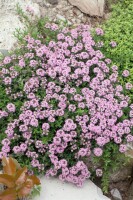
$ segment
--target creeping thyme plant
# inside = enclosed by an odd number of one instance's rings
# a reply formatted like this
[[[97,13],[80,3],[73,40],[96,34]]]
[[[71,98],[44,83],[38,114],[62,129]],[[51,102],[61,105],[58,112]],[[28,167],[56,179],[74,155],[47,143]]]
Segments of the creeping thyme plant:
[[[133,1],[129,0],[121,0],[116,4],[112,6],[112,10],[110,19],[106,21],[103,25],[103,29],[105,34],[99,38],[94,38],[97,40],[103,40],[104,44],[101,50],[104,54],[106,56],[110,58],[111,58],[112,62],[118,66],[120,74],[124,71],[122,70],[127,70],[131,73],[130,74],[126,79],[122,76],[120,75],[119,78],[121,84],[123,85],[127,82],[127,88],[131,88],[129,83],[133,83],[133,32],[133,16],[132,18],[133,12]],[[132,89],[128,91],[128,93],[133,100],[133,87]],[[117,46],[114,48],[110,48],[110,46]]]
[[[93,38],[89,25],[82,25],[70,29],[66,27],[62,28],[56,24],[50,23],[44,24],[43,29],[41,24],[41,32],[39,32],[37,37],[32,37],[30,33],[26,35],[20,49],[17,54],[13,54],[4,58],[0,63],[1,91],[0,113],[1,141],[1,148],[0,157],[11,155],[21,163],[27,164],[28,168],[36,173],[45,173],[46,176],[58,176],[60,180],[73,183],[79,187],[83,185],[84,181],[94,175],[104,177],[103,182],[104,191],[106,191],[107,177],[113,162],[119,160],[118,155],[123,155],[127,149],[126,143],[133,141],[132,129],[133,127],[133,105],[127,91],[132,90],[132,84],[121,85],[118,75],[122,76],[126,79],[131,74],[126,69],[120,73],[118,66],[114,65],[110,57],[106,57],[101,51],[103,47],[103,42]],[[95,33],[99,39],[104,35],[104,31],[100,28],[96,28]],[[109,41],[110,48],[117,49],[115,41]],[[97,160],[99,164],[94,164]]]

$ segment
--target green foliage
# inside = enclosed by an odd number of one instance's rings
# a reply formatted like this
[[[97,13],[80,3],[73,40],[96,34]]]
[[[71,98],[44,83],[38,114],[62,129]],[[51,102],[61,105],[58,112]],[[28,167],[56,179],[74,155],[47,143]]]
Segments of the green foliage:
[[[110,180],[111,173],[119,169],[120,166],[124,165],[128,162],[128,158],[123,154],[122,155],[119,151],[118,145],[117,145],[113,142],[109,142],[104,149],[104,153],[103,153],[102,157],[97,157],[93,158],[93,162],[95,165],[99,165],[103,166],[103,169],[104,173],[102,177],[102,188],[103,192],[107,194],[108,192]]]
[[[133,33],[133,1],[129,0],[123,0],[125,1],[120,1],[120,2],[113,6],[113,10],[111,18],[103,25],[103,28],[105,33],[103,37],[102,38],[104,42],[104,46],[102,50],[106,57],[110,58],[114,64],[118,66],[120,75],[122,71],[126,69],[130,71],[130,75],[126,80],[120,76],[120,83],[125,86],[125,82],[128,82],[133,83]],[[110,47],[110,41],[114,41],[118,44],[117,45],[114,49]],[[131,98],[133,99],[133,91],[132,89],[129,93]]]
[[[31,193],[31,197],[40,196],[41,186],[39,185],[40,186],[35,186],[32,191]]]
[[[113,4],[117,3],[119,1],[117,0],[106,0],[106,5],[108,10],[111,10]],[[120,1],[122,0],[118,0]]]
[[[115,5],[112,6],[112,10],[113,9],[111,18],[104,24],[103,23],[104,35],[99,38],[99,36],[95,38],[97,42],[101,40],[101,38],[104,42],[104,46],[101,49],[105,56],[112,60],[112,64],[117,65],[119,69],[119,80],[120,82],[124,87],[127,82],[133,83],[133,1],[127,0],[123,0],[125,1],[120,1]],[[104,192],[108,194],[109,178],[110,174],[121,166],[127,163],[128,159],[123,156],[123,155],[119,153],[118,146],[113,143],[109,143],[104,150],[104,155],[103,153],[102,159],[95,158],[94,161],[95,164],[102,163],[102,166],[104,166],[104,173],[102,179],[102,187]],[[123,78],[121,75],[123,70],[129,70],[131,75],[127,78]],[[133,89],[125,93],[130,96],[132,102],[133,100]],[[110,44],[111,41],[115,41],[118,45],[114,48],[112,48]],[[127,118],[126,114],[126,110],[123,115],[123,119]],[[112,4],[111,0],[107,2]]]
[[[22,31],[21,29],[16,29],[14,36],[17,38],[20,45],[25,44],[24,36],[29,35],[35,39],[39,39],[47,44],[52,40],[56,40],[56,37],[58,33],[58,31],[50,31],[50,29],[45,28],[46,23],[50,22],[50,21],[47,17],[41,18],[36,18],[34,21],[29,19],[29,17],[24,13],[19,4],[17,6],[17,12],[22,22],[23,21],[25,25],[25,27]],[[60,26],[60,28],[68,26],[68,22],[66,21],[59,20],[55,22]],[[20,53],[21,52],[19,48],[18,53]]]

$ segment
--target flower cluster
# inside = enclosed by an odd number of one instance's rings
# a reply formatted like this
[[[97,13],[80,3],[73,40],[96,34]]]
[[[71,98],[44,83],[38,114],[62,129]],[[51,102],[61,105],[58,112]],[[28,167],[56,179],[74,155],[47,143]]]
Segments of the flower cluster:
[[[74,29],[69,30],[66,28],[60,30],[56,24],[47,24],[46,28],[54,31],[58,31],[57,37],[55,41],[50,41],[47,45],[38,40],[33,39],[28,34],[25,38],[26,45],[22,47],[23,51],[21,56],[13,55],[9,57],[5,57],[1,64],[2,78],[2,83],[6,90],[7,95],[10,97],[10,101],[0,112],[0,119],[9,118],[8,123],[5,129],[6,138],[2,142],[2,146],[0,156],[12,154],[19,157],[25,158],[30,164],[32,168],[40,171],[45,171],[47,176],[53,176],[58,175],[61,180],[71,182],[79,186],[90,176],[91,170],[84,160],[92,155],[96,157],[102,157],[104,150],[104,146],[113,141],[119,148],[122,153],[126,151],[126,142],[133,142],[133,137],[131,131],[133,124],[133,103],[129,108],[130,98],[124,94],[125,89],[118,82],[118,66],[111,66],[111,60],[105,57],[99,49],[101,47],[94,41],[90,31],[90,27],[86,25],[81,25]],[[104,35],[103,29],[96,29],[97,35]],[[96,169],[97,176],[102,176],[102,169]],[[127,77],[130,73],[124,70],[123,76]],[[114,43],[110,43],[114,47]],[[129,110],[125,114],[125,110]]]

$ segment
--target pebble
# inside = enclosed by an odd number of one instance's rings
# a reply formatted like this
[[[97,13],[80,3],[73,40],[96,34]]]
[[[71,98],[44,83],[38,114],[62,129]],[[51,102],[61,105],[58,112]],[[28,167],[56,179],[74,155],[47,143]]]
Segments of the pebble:
[[[56,15],[57,19],[64,21],[66,21],[66,18],[63,16],[58,14]]]
[[[48,2],[49,3],[53,5],[58,4],[58,0],[47,0]]]
[[[82,20],[83,23],[86,23],[87,21],[88,20],[84,17]]]
[[[128,200],[133,200],[133,182],[132,182],[129,189],[128,194]]]
[[[122,200],[122,197],[118,189],[116,188],[115,188],[111,190],[111,194],[114,200]]]
[[[77,24],[85,23],[90,24],[90,20],[86,20],[86,14],[84,14],[77,8],[73,6],[66,0],[34,0],[34,2],[38,3],[40,7],[41,15],[41,16],[45,17],[46,15],[50,20],[54,20],[55,21],[60,19],[61,20],[65,21],[67,20],[69,25],[74,24],[74,25]],[[89,15],[88,18],[90,18]]]

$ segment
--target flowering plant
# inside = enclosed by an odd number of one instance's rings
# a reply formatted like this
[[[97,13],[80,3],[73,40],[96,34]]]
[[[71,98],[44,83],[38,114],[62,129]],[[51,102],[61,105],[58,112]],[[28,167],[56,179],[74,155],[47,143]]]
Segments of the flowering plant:
[[[33,171],[41,173],[45,172],[46,176],[53,176],[58,175],[61,180],[73,183],[81,187],[83,183],[96,169],[96,175],[101,177],[104,172],[104,165],[97,169],[94,167],[88,166],[85,160],[92,157],[103,159],[105,151],[109,147],[110,154],[112,157],[113,147],[122,153],[126,152],[126,143],[133,141],[132,129],[133,125],[133,104],[130,103],[130,99],[126,94],[126,88],[121,86],[118,81],[118,67],[111,64],[111,60],[105,57],[100,50],[103,42],[95,42],[91,34],[89,25],[81,25],[76,28],[70,30],[67,28],[60,29],[57,25],[48,23],[45,27],[50,32],[54,32],[55,38],[46,44],[44,38],[39,35],[37,40],[28,35],[25,38],[25,42],[21,48],[21,55],[14,55],[5,57],[1,63],[1,83],[7,96],[7,101],[2,100],[3,104],[0,111],[1,125],[3,131],[6,135],[2,141],[0,158],[11,154],[22,162],[26,162]],[[95,33],[100,36],[104,34],[102,29],[98,28]],[[128,76],[128,72],[123,72],[123,76]]]
[[[126,83],[126,87],[130,89],[127,93],[131,98],[133,98],[132,93],[133,95],[133,86],[131,90],[131,82],[132,84],[133,82],[133,66],[132,57],[133,53],[132,40],[132,36],[133,28],[131,25],[132,21],[133,5],[133,1],[127,0],[122,0],[124,1],[119,1],[111,7],[113,8],[111,14],[110,19],[105,22],[102,27],[105,33],[105,34],[100,37],[95,37],[95,41],[101,40],[105,43],[104,44],[101,49],[105,56],[110,58],[114,64],[118,66],[120,75],[125,70],[129,70],[130,74],[126,79],[121,76],[122,75],[119,76],[120,84],[125,85]],[[110,46],[114,47],[116,48],[110,48]]]
[[[21,168],[18,162],[14,159],[10,157],[10,158],[3,157],[2,161],[3,167],[3,172],[4,173],[0,174],[0,183],[2,183],[7,188],[2,192],[0,194],[0,199],[3,200],[15,200],[19,198],[26,197],[29,195],[32,189],[35,185],[39,185],[40,183],[39,179],[36,176],[32,175],[31,176],[27,174],[27,167]]]

